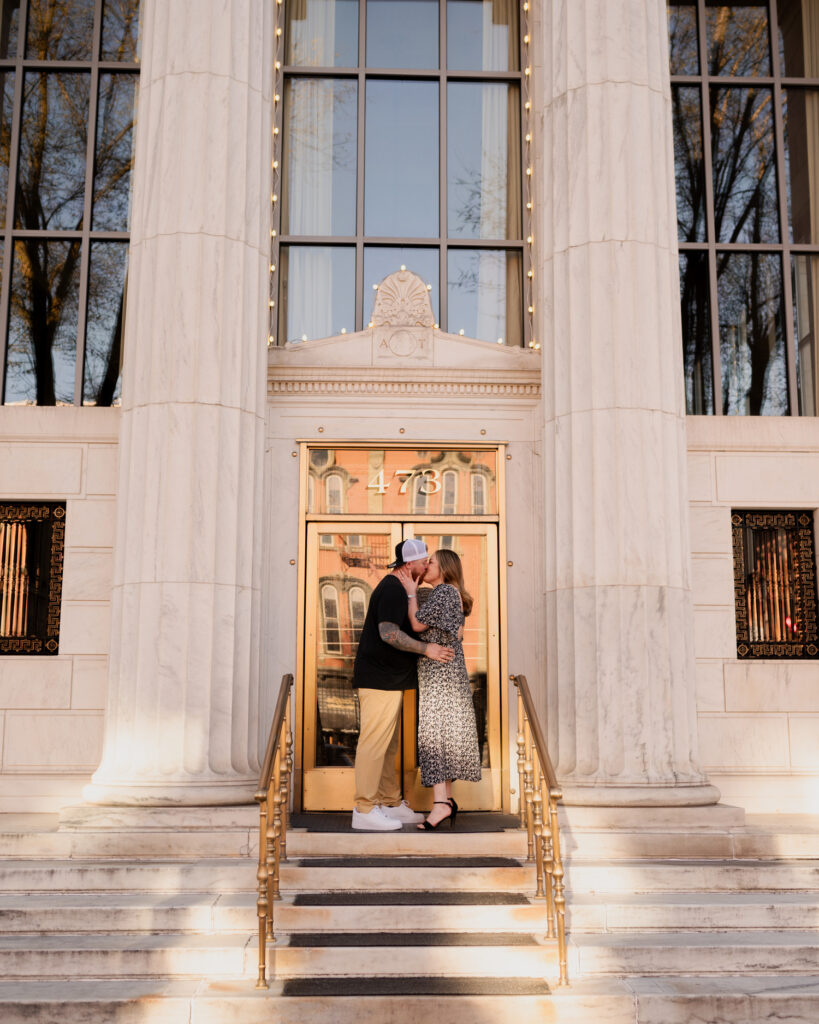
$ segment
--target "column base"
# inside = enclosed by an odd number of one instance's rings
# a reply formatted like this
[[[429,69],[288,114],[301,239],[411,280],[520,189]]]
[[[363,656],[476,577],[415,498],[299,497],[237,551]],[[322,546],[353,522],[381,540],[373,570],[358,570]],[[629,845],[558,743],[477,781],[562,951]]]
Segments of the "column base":
[[[568,806],[615,807],[676,807],[712,805],[718,803],[721,793],[715,786],[705,783],[674,785],[608,785],[604,784],[576,785],[569,782],[561,783],[560,787],[563,795],[563,803]]]
[[[149,782],[93,782],[83,789],[82,797],[86,803],[95,805],[161,807],[176,806],[217,806],[250,804],[254,802],[254,795],[258,788],[258,779],[236,778],[221,782],[216,779],[194,780],[183,782],[176,780]]]

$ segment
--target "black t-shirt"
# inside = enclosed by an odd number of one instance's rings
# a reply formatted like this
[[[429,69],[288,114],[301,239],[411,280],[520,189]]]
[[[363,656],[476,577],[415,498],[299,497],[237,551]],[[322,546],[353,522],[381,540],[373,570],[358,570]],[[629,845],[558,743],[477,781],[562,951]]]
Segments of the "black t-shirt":
[[[372,594],[360,638],[354,666],[353,687],[383,690],[396,690],[413,689],[417,687],[417,654],[400,650],[382,640],[379,631],[379,624],[386,622],[394,623],[409,636],[418,639],[417,635],[412,631],[408,615],[408,601],[406,592],[396,576],[388,575],[379,582]]]

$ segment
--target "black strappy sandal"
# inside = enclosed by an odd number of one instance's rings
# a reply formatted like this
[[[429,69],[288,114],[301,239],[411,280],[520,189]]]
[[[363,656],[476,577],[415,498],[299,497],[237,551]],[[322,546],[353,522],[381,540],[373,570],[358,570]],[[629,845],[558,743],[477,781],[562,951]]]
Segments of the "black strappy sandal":
[[[455,798],[450,797],[447,802],[448,802],[452,809],[451,818],[452,825],[454,826],[455,821],[458,811],[458,805],[454,799]]]
[[[446,801],[434,801],[434,804],[442,804],[450,807],[450,814],[435,824],[430,824],[427,819],[416,827],[420,830],[421,829],[428,831],[432,831],[438,828],[438,826],[444,822],[449,821],[451,828],[456,812],[449,800]]]

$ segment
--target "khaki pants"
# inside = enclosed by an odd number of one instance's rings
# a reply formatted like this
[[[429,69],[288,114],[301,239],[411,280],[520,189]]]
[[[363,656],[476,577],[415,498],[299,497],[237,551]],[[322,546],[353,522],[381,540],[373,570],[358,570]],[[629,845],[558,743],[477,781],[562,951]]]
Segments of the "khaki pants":
[[[369,813],[375,805],[399,806],[402,799],[401,789],[395,768],[395,761],[399,740],[399,723],[403,692],[358,688],[360,712],[360,731],[355,762],[355,809],[362,813]]]

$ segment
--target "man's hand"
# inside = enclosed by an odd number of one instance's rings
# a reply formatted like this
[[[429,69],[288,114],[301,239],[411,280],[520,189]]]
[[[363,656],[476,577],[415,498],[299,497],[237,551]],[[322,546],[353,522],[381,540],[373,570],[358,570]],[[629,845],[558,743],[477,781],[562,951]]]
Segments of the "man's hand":
[[[449,662],[454,659],[454,652],[452,648],[442,646],[435,643],[428,643],[424,655],[431,660],[444,663]]]

